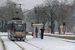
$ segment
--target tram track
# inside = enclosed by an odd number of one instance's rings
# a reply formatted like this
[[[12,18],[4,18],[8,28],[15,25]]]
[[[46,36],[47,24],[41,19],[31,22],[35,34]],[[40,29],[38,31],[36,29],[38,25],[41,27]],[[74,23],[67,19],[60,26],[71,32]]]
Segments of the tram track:
[[[34,47],[40,49],[38,50],[42,50],[44,49],[37,46],[26,41],[17,43],[15,40],[14,42],[17,46],[23,50],[29,50],[25,48],[21,45],[18,44],[21,43],[26,43]],[[60,38],[67,39],[71,38],[71,40],[73,39],[74,41],[75,37],[74,39],[70,37],[61,37],[55,36],[45,35],[43,36],[54,37]],[[2,38],[1,41],[4,49],[2,50],[6,50],[6,48],[4,44],[4,40],[3,42]],[[66,41],[66,42],[70,42],[71,41]],[[75,42],[71,42],[71,43],[75,43]],[[0,39],[1,37],[0,35]]]
[[[27,44],[32,46],[40,50],[44,50],[32,44],[27,42],[23,42],[23,43],[27,43]],[[19,46],[22,50],[29,50],[24,48],[16,42],[14,42],[15,44]],[[21,43],[22,43],[22,42],[21,41]]]
[[[7,50],[6,49],[4,42],[1,38],[1,35],[0,38],[2,43],[3,49],[3,50]]]
[[[22,50],[27,50],[29,49],[25,49],[24,47],[21,47],[23,46],[19,44],[22,43],[27,44],[36,48],[39,50],[43,50],[43,49],[36,46],[32,44],[25,41],[26,42],[21,42],[17,43],[19,42],[14,42],[15,44],[19,46]],[[30,50],[31,50],[31,49],[30,48]]]
[[[18,46],[20,47],[18,48],[21,48],[22,50],[26,50],[15,42],[14,43]]]
[[[25,43],[26,43],[35,47],[41,50],[44,50],[32,44],[25,41]]]
[[[8,50],[8,48],[5,48],[7,47],[11,48],[6,44],[4,44],[4,41],[1,37],[0,35],[0,37],[2,44],[3,50]],[[10,40],[13,44],[14,44],[19,48],[21,49],[19,50],[26,50],[24,48],[17,44],[17,43]],[[6,37],[7,37],[7,36],[6,35]],[[5,45],[6,45],[7,46],[5,46]],[[13,45],[12,44],[12,46],[13,46]],[[9,50],[10,50],[11,49],[9,49]]]
[[[12,42],[17,45],[17,46],[23,50],[27,50],[25,48],[20,45],[15,41]],[[32,44],[25,41],[23,43],[27,43],[27,44],[32,46],[40,50],[44,50]],[[5,46],[4,42],[1,38],[1,35],[0,38],[2,43],[3,49],[3,50],[7,50]],[[21,43],[23,42],[19,42]]]

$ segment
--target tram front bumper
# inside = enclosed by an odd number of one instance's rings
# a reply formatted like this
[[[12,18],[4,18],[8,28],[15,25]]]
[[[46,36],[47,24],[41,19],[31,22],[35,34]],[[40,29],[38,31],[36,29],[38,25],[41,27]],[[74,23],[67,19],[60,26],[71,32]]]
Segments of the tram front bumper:
[[[22,38],[26,36],[24,36],[14,36],[14,38]]]

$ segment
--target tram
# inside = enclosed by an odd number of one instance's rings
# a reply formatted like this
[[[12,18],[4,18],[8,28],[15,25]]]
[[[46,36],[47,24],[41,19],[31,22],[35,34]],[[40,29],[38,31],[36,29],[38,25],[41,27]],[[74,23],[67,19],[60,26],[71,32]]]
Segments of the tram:
[[[26,37],[26,23],[18,18],[13,18],[12,20],[8,22],[8,38],[13,41],[17,40],[21,40],[25,41]]]

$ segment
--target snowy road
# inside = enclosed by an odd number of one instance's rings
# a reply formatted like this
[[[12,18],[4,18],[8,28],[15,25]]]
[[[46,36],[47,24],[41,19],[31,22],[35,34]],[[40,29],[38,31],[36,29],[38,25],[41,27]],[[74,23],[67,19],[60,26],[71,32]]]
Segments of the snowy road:
[[[9,40],[7,36],[1,36],[2,41],[3,40],[5,47],[5,49],[3,50],[41,50],[41,48],[38,48],[38,47],[27,42],[19,41],[14,41],[14,42]],[[0,49],[2,50],[4,48]]]
[[[18,45],[24,48],[24,50],[41,50],[41,49],[28,43],[26,42],[16,42]]]
[[[3,42],[5,46],[5,50],[75,50],[75,40],[61,39],[61,38],[55,38],[55,37],[47,37],[47,36],[44,36],[44,39],[42,41],[41,38],[34,38],[33,37],[28,35],[26,36],[26,41],[24,42],[23,41],[14,41],[15,42],[9,40],[7,36],[3,36],[1,35],[1,39],[0,39],[0,50],[4,50],[3,48],[4,47],[2,43],[2,40],[3,40]],[[2,39],[2,40],[1,39]]]
[[[1,38],[0,39],[0,50],[3,50],[3,46]]]
[[[26,42],[33,44],[34,44],[38,47],[42,48],[44,50],[75,50],[75,45],[75,41],[73,41],[74,43],[71,43],[70,41],[72,40],[63,39],[51,37],[44,37],[44,39],[42,40],[39,38],[36,39],[35,37],[34,39],[29,36],[30,37],[26,39],[29,40]],[[69,42],[67,42],[68,40]]]
[[[1,36],[2,41],[3,40],[6,50],[23,50],[13,42],[9,40],[6,36]]]

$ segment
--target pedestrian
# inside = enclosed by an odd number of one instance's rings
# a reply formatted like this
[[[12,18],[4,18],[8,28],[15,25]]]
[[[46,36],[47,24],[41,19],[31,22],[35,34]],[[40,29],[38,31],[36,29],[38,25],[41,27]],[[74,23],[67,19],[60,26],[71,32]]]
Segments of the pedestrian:
[[[43,34],[45,29],[43,27],[39,30],[41,30],[41,39],[43,39]]]
[[[36,27],[35,26],[36,37],[37,39],[38,32],[38,28]]]

